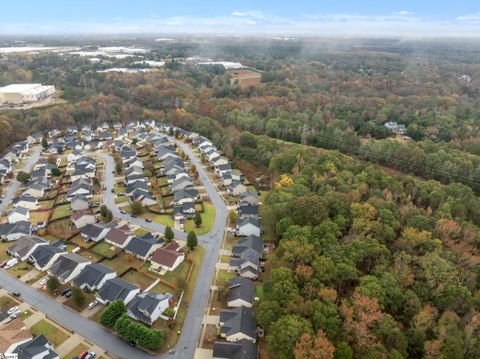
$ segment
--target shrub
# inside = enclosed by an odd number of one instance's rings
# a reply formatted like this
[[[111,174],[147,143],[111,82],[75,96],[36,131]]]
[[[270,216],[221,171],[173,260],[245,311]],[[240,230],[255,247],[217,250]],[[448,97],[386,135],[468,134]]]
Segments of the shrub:
[[[116,300],[108,305],[106,309],[103,312],[100,319],[100,323],[106,327],[110,328],[114,326],[118,319],[125,313],[126,313],[126,309],[123,301],[121,300]]]

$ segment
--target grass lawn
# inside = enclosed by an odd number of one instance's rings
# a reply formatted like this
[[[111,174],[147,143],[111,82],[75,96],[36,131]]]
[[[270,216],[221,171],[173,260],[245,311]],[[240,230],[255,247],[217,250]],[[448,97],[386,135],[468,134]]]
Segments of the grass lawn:
[[[174,225],[174,222],[173,217],[169,214],[163,214],[161,215],[156,215],[153,217],[153,221],[157,223],[162,224],[166,226],[170,226],[172,229]]]
[[[112,259],[116,254],[120,252],[120,250],[116,247],[111,245],[111,244],[104,242],[100,242],[97,244],[92,248],[91,247],[91,252],[95,253],[105,258]]]
[[[87,243],[81,235],[79,234],[71,239],[70,242],[72,244],[81,248],[89,249],[95,245],[96,243],[92,241]]]
[[[44,335],[48,340],[50,342],[56,347],[57,347],[64,342],[69,338],[69,334],[47,321],[46,319],[41,320],[30,328],[31,333],[35,335]]]
[[[56,241],[61,240],[57,237],[49,234],[47,235],[42,236],[42,238],[50,242],[51,243],[58,242]]]
[[[19,305],[20,303],[9,296],[7,295],[3,295],[5,296],[0,297],[0,309],[3,310],[7,310],[14,306]]]
[[[212,229],[215,219],[216,210],[213,204],[209,202],[204,202],[204,211],[201,215],[202,219],[202,224],[199,228],[194,224],[194,220],[190,219],[185,221],[184,231],[187,233],[193,230],[197,235],[202,235],[208,233]]]
[[[63,304],[74,310],[78,312],[80,312],[84,310],[88,305],[91,302],[95,299],[95,294],[91,292],[83,292],[85,300],[84,299],[84,304],[80,306],[77,306],[73,301],[73,297],[68,298]]]
[[[263,296],[264,294],[264,285],[262,284],[257,284],[255,287],[255,296],[260,298],[260,300]]]
[[[40,222],[42,222],[46,223],[48,220],[49,216],[49,212],[45,211],[37,212],[32,212],[31,210],[30,215],[30,222],[35,225]]]
[[[63,357],[67,359],[73,358],[80,355],[83,352],[88,350],[89,348],[88,346],[83,343],[79,344],[71,350],[68,354]]]
[[[141,262],[137,259],[130,255],[123,253],[119,253],[115,258],[111,259],[105,259],[100,263],[116,271],[118,276],[131,268],[136,268],[141,266]]]
[[[88,250],[83,249],[77,252],[76,253],[89,260],[93,263],[95,263],[99,262],[104,259],[103,258],[102,256],[92,251],[88,251]]]
[[[0,242],[0,262],[2,262],[6,260],[12,258],[6,253],[6,249],[7,249],[15,244],[15,242]]]
[[[65,205],[56,206],[53,213],[51,219],[62,218],[70,215],[74,213],[73,212],[70,206],[70,204],[63,204]]]
[[[221,270],[218,270],[217,278],[216,282],[219,283],[225,282],[237,276],[238,275],[234,272],[230,272],[226,270]]]
[[[48,209],[53,207],[54,201],[55,200],[48,200],[44,201],[39,201],[39,208],[42,209]]]
[[[230,250],[234,247],[237,243],[238,242],[233,234],[228,233],[226,237],[223,245],[223,249]]]
[[[134,230],[134,234],[138,237],[142,237],[147,234],[151,232],[142,228],[138,228]]]
[[[188,253],[188,258],[193,262],[194,266],[185,290],[184,297],[177,315],[174,327],[170,329],[167,322],[161,319],[154,323],[153,328],[162,329],[165,334],[165,341],[162,350],[166,351],[175,346],[178,340],[179,336],[177,332],[182,330],[186,315],[188,310],[187,306],[191,300],[193,294],[197,283],[200,268],[204,255],[204,247],[198,246],[195,250]]]
[[[167,271],[162,277],[161,275],[161,279],[171,284],[176,285],[177,285],[178,279],[181,279],[186,280],[188,273],[192,264],[187,261],[183,261],[174,271]]]
[[[152,284],[155,280],[155,279],[141,272],[137,272],[137,271],[132,269],[120,277],[130,283],[135,284],[141,287],[142,291],[143,290]]]
[[[25,320],[26,319],[32,315],[33,315],[33,312],[29,310],[26,310],[22,312],[19,317],[21,320]]]
[[[126,191],[125,187],[123,186],[121,186],[117,184],[115,184],[114,189],[116,194],[125,193]]]
[[[223,263],[229,263],[230,261],[231,256],[230,258],[230,256],[222,255],[220,258],[220,262]]]
[[[31,265],[26,262],[21,262],[12,267],[7,270],[8,272],[18,278],[29,272],[33,269],[33,265]]]
[[[159,282],[158,284],[153,287],[151,291],[153,291],[157,292],[161,294],[170,293],[177,297],[181,294],[173,288],[163,283]]]
[[[60,238],[66,238],[77,232],[77,230],[74,225],[70,218],[66,218],[61,220],[60,220],[53,223],[49,224],[47,228],[47,232],[51,235]]]
[[[129,201],[129,200],[128,196],[123,196],[121,197],[117,197],[115,198],[115,202],[116,204],[125,203]],[[125,207],[122,207],[122,209],[126,210]]]

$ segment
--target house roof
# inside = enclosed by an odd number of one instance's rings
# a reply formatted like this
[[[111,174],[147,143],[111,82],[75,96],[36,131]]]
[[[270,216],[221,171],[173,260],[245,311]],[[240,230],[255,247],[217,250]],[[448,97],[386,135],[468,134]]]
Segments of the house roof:
[[[73,204],[75,202],[84,202],[88,203],[88,199],[85,196],[81,195],[75,195],[75,196],[71,198],[70,202]]]
[[[259,198],[257,193],[249,192],[245,192],[241,194],[240,195],[239,201],[240,203],[244,202],[248,203],[251,205],[257,205],[259,202]]]
[[[125,248],[126,251],[136,254],[142,257],[145,257],[154,245],[157,245],[162,243],[162,242],[152,237],[148,236],[145,236],[140,238],[136,237],[133,237],[131,241],[129,242]]]
[[[5,236],[7,235],[16,233],[29,234],[31,233],[31,223],[28,221],[19,221],[15,223],[8,223],[1,226],[0,227],[0,235],[4,235]]]
[[[31,255],[31,256],[40,267],[44,267],[56,254],[62,253],[67,254],[66,250],[61,248],[57,243],[59,242],[56,243],[52,245],[46,245],[38,246],[35,250]]]
[[[25,256],[28,252],[38,244],[44,245],[49,243],[40,237],[27,235],[19,238],[14,244],[6,250],[12,255],[16,254],[21,257]]]
[[[42,359],[59,358],[58,354],[51,350],[51,346],[45,336],[39,335],[31,340],[18,346],[17,348],[13,350],[13,353],[18,354],[18,359],[28,359],[37,358],[41,354],[47,352],[46,356],[42,356]]]
[[[106,240],[122,245],[127,241],[127,239],[133,235],[131,232],[126,231],[115,228],[111,228],[105,237],[105,241]]]
[[[240,299],[245,301],[249,303],[253,303],[254,297],[254,282],[246,278],[240,276],[233,278],[229,281],[229,289],[227,302],[229,302]]]
[[[258,348],[257,344],[245,339],[235,342],[215,341],[213,347],[213,358],[232,359],[258,359]]]
[[[112,279],[108,280],[98,293],[98,295],[102,300],[111,302],[118,299],[124,300],[128,295],[131,292],[135,290],[139,290],[139,287],[128,282],[120,278],[117,277]]]
[[[27,216],[29,212],[29,209],[26,208],[21,206],[18,206],[12,209],[12,210],[8,212],[8,216],[10,216],[14,214],[19,214],[23,216]]]
[[[257,217],[259,213],[258,209],[258,206],[254,205],[240,205],[238,211],[239,209],[239,213],[240,217],[247,215],[257,215]]]
[[[0,326],[0,353],[5,353],[9,347],[13,344],[30,339],[32,338],[32,334],[28,331],[24,323],[21,319],[16,319]]]
[[[93,214],[91,210],[89,209],[85,209],[83,210],[75,211],[71,216],[70,218],[74,221],[78,221],[81,218],[85,216],[93,216]]]
[[[179,201],[183,199],[194,199],[197,195],[198,197],[198,190],[194,188],[184,188],[186,189],[182,189],[175,191],[174,196],[174,201]]]
[[[68,253],[60,256],[59,258],[52,266],[49,270],[50,274],[60,278],[64,279],[68,278],[71,274],[80,264],[91,263],[90,261],[81,256],[74,253]]]
[[[220,316],[220,322],[224,324],[220,328],[222,334],[229,336],[234,335],[238,333],[242,333],[246,335],[251,338],[256,339],[257,335],[257,326],[256,321],[252,313],[252,309],[244,307],[240,307],[236,308],[230,309],[225,309],[221,311]]]
[[[169,250],[162,248],[158,248],[154,253],[151,258],[150,260],[155,263],[168,267],[172,267],[178,257],[183,256],[184,256],[184,253],[171,250]]]
[[[246,217],[245,218],[241,218],[237,223],[237,226],[240,227],[250,224],[251,224],[259,228],[260,228],[259,222],[258,219],[254,218]]]
[[[84,227],[81,231],[81,234],[86,237],[91,238],[95,238],[99,236],[102,232],[104,229],[105,228],[101,226],[96,224],[88,224],[88,225]]]
[[[81,286],[85,284],[89,285],[91,287],[96,287],[102,280],[106,275],[111,273],[115,273],[115,271],[102,265],[98,263],[94,263],[86,266],[81,272],[73,281],[77,286]]]
[[[237,256],[241,256],[242,253],[248,249],[252,249],[254,250],[261,255],[263,252],[263,241],[260,237],[251,235],[239,241],[238,242],[232,249],[232,255]]]
[[[153,321],[152,315],[157,307],[159,306],[162,301],[166,301],[169,303],[173,298],[171,294],[161,294],[153,292],[143,292],[137,294],[127,306],[127,313],[139,320],[146,323],[152,323]]]

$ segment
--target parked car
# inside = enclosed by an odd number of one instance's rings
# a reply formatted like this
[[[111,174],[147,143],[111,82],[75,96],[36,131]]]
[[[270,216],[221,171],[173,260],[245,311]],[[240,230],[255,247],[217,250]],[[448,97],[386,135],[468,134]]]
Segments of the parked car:
[[[9,314],[9,315],[16,311],[17,310],[19,310],[18,306],[14,306],[7,310],[7,314]]]
[[[113,189],[111,189],[111,193],[115,193],[115,190]]]
[[[125,214],[127,213],[123,210],[120,210],[120,213]]]
[[[16,310],[10,314],[10,318],[14,319],[18,318],[21,313],[21,312],[17,307],[17,310]]]
[[[73,290],[71,288],[68,288],[64,289],[60,294],[63,296],[67,296],[65,295]]]
[[[132,341],[129,341],[126,343],[132,347],[136,347],[136,342]]]
[[[17,291],[15,291],[11,293],[12,295],[18,298],[21,297],[21,293]]]
[[[90,310],[94,308],[98,303],[98,302],[99,301],[95,300],[93,301],[88,305],[88,309]]]
[[[43,278],[39,283],[39,285],[43,286],[47,284],[48,280],[48,278]]]
[[[18,259],[14,258],[13,258],[9,260],[8,260],[6,264],[2,267],[5,269],[11,268],[12,267],[17,264],[18,264]]]
[[[81,353],[79,357],[81,358],[79,359],[85,359],[85,358],[89,353],[86,351],[85,351]]]
[[[137,218],[137,215],[133,214],[130,216],[133,218]]]
[[[94,359],[96,357],[96,353],[95,352],[91,352],[84,358],[87,359]]]
[[[72,291],[71,290],[65,294],[65,298],[70,298],[72,295]]]
[[[150,223],[151,221],[152,223],[152,220],[147,218],[146,220],[145,218],[145,221]]]
[[[3,261],[0,265],[0,268],[5,268],[3,267],[7,264],[8,260]]]

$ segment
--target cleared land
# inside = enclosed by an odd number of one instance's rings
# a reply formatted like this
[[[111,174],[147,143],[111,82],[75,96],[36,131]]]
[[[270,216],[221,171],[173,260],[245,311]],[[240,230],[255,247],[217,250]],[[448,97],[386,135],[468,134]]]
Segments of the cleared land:
[[[237,80],[240,87],[244,88],[246,87],[259,85],[261,82],[261,74],[255,71],[250,70],[246,69],[241,69],[243,70],[234,70],[229,72],[229,73],[231,77],[231,84],[235,84]]]

